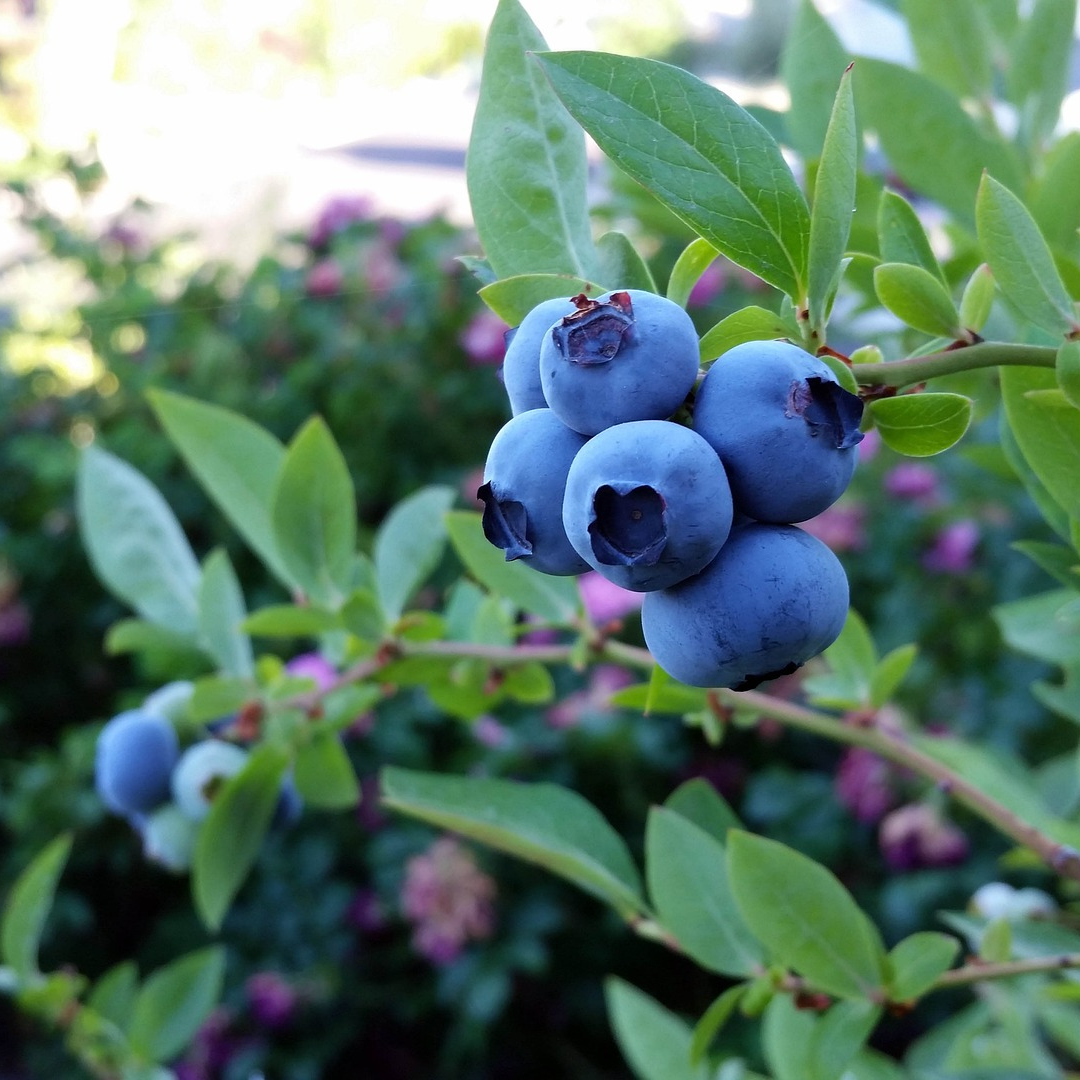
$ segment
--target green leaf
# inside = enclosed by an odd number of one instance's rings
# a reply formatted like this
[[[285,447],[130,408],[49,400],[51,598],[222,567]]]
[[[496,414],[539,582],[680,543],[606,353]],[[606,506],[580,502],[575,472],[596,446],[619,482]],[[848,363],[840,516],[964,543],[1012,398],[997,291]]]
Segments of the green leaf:
[[[593,298],[610,290],[594,282],[569,275],[559,274],[521,274],[499,280],[481,289],[479,295],[491,310],[511,326],[517,326],[534,307],[549,299],[569,298],[582,293]]]
[[[843,257],[848,241],[855,204],[858,144],[850,66],[841,78],[814,183],[808,251],[808,287],[807,300],[811,326],[823,341],[829,308],[839,282]]]
[[[636,684],[615,692],[609,699],[610,704],[626,708],[640,710],[644,715],[663,714],[681,715],[685,713],[698,711],[708,706],[706,691],[676,682],[665,674],[656,676],[647,683]],[[663,670],[656,667],[654,672]]]
[[[349,589],[353,558],[357,540],[357,515],[354,489],[345,460],[324,421],[314,416],[297,434],[291,443],[277,478],[272,499],[271,514],[276,547],[291,577],[310,599],[325,606],[337,607]]]
[[[294,584],[277,552],[270,511],[275,479],[285,457],[285,449],[273,435],[239,414],[174,393],[156,389],[148,392],[149,402],[165,432],[203,488],[266,566],[282,584],[290,587]]]
[[[770,1074],[778,1080],[812,1080],[813,1065],[812,1060],[813,1045],[820,1021],[811,1011],[797,1009],[789,995],[780,994],[771,999],[765,1011],[761,1033],[762,1049]]]
[[[643,992],[620,979],[609,977],[604,985],[609,1018],[616,1041],[637,1080],[709,1080],[713,1071],[705,1064],[691,1065],[692,1032],[684,1022]]]
[[[834,104],[837,83],[851,59],[843,44],[811,0],[800,0],[797,7],[781,53],[780,68],[781,80],[789,90],[790,104],[786,119],[785,130],[794,149],[806,160],[816,159],[821,153]]]
[[[218,1001],[222,989],[225,966],[225,949],[220,946],[211,946],[180,958],[152,973],[138,992],[128,1033],[133,1049],[156,1063],[173,1059],[186,1047]]]
[[[706,832],[673,810],[654,807],[649,813],[645,846],[647,877],[650,895],[661,923],[674,935],[685,952],[705,969],[729,976],[750,976],[764,961],[761,947],[742,919],[729,887],[724,846]]]
[[[1035,183],[1029,205],[1041,233],[1051,245],[1056,245],[1075,255],[1080,244],[1076,233],[1080,226],[1080,185],[1075,184],[1075,177],[1080,174],[1080,131],[1070,131],[1062,136],[1044,156],[1042,173]]]
[[[103,974],[94,985],[87,998],[87,1007],[124,1031],[129,1025],[138,990],[138,969],[134,960],[126,960],[115,965]]]
[[[392,623],[400,617],[413,593],[435,568],[442,556],[446,541],[445,516],[455,497],[454,489],[442,486],[423,487],[395,506],[382,523],[376,535],[374,545],[374,559],[378,597],[387,620]]]
[[[846,890],[826,868],[783,844],[744,832],[731,831],[727,847],[730,886],[747,925],[778,961],[802,974],[810,984],[841,998],[867,998],[882,985],[884,951],[876,930]]]
[[[886,985],[890,1000],[901,1003],[919,998],[931,988],[942,974],[952,966],[960,950],[960,941],[953,936],[935,932],[918,932],[907,937],[896,944],[888,954],[890,976]]]
[[[342,615],[322,608],[283,604],[264,607],[248,615],[241,624],[243,630],[255,636],[274,637],[311,637],[342,628]]]
[[[729,97],[681,69],[650,60],[591,52],[544,53],[539,59],[560,98],[613,163],[655,195],[659,201],[732,260],[793,297],[803,295],[810,219],[805,201],[773,137]]]
[[[614,230],[602,234],[597,241],[597,252],[601,267],[600,274],[604,280],[618,283],[614,288],[621,289],[636,289],[648,292],[657,293],[657,287],[649,268],[630,240],[624,233]]]
[[[950,448],[964,435],[971,421],[973,406],[971,399],[958,394],[940,392],[902,395],[891,398],[879,399],[870,403],[869,412],[886,445],[900,453],[917,457],[931,456]]]
[[[1075,480],[1080,474],[1080,411],[1050,407],[1029,396],[1030,392],[1043,389],[1056,389],[1058,385],[1056,373],[1048,369],[1005,367],[999,373],[1004,405],[1009,425],[1025,461],[1056,503],[1074,520],[1080,520],[1080,484]]]
[[[1009,189],[987,173],[979,186],[976,204],[976,221],[979,240],[999,288],[1024,319],[1056,336],[1069,333],[1077,327],[1075,310],[1046,243],[1029,211]]]
[[[987,99],[990,95],[992,74],[991,51],[987,25],[980,7],[982,0],[950,0],[946,4],[933,0],[903,0],[902,8],[921,69],[926,74],[961,98]]]
[[[995,295],[995,284],[992,272],[987,264],[982,263],[972,274],[962,294],[959,309],[959,316],[962,327],[966,330],[977,332],[981,330],[990,316]]]
[[[175,516],[156,488],[138,471],[119,458],[92,444],[82,454],[77,477],[77,511],[82,539],[99,580],[147,621],[180,633],[194,633],[197,623],[197,592],[201,573],[197,561]]]
[[[208,676],[196,680],[193,694],[187,708],[189,718],[195,723],[215,720],[235,712],[255,696],[257,690],[251,680],[228,677]]]
[[[65,833],[52,840],[19,875],[9,892],[0,921],[0,960],[12,969],[21,980],[38,973],[38,949],[45,922],[52,905],[58,881],[69,856],[72,840],[71,833]]]
[[[531,663],[507,669],[503,674],[502,690],[508,697],[525,704],[546,704],[554,700],[556,693],[556,687],[552,675],[544,665],[539,663]]]
[[[873,275],[875,290],[880,301],[887,309],[907,324],[930,335],[954,339],[961,336],[959,316],[952,299],[939,278],[919,266],[901,262],[893,262],[876,265]]]
[[[999,136],[985,132],[949,91],[916,72],[882,60],[860,58],[855,70],[856,105],[864,126],[877,132],[886,157],[907,187],[938,202],[962,222],[971,222],[974,199],[984,168],[1003,179],[1008,185],[1019,185],[1022,178],[1014,151]]]
[[[498,779],[427,774],[396,768],[385,768],[381,775],[382,800],[389,807],[542,866],[613,906],[626,917],[645,910],[639,874],[621,837],[589,802],[573,791],[550,784],[527,784]]]
[[[1052,133],[1059,119],[1061,105],[1068,88],[1069,70],[1076,23],[1076,0],[1036,0],[1033,9],[1023,24],[1011,51],[1007,82],[1009,98],[1019,107],[1022,136],[1035,145]]]
[[[1074,589],[1066,588],[1051,591],[1000,604],[993,608],[993,616],[1000,628],[1005,642],[1013,649],[1049,663],[1070,666],[1080,660],[1080,635],[1068,633],[1067,626],[1058,616],[1062,608],[1076,596]]]
[[[880,1017],[881,1008],[865,1001],[845,1001],[836,1003],[821,1015],[799,1008],[791,996],[782,994],[772,999],[765,1013],[762,1040],[766,1061],[777,1080],[838,1080],[849,1075],[845,1069],[861,1049]]]
[[[479,94],[466,160],[466,177],[473,219],[488,261],[500,279],[522,273],[569,273],[588,280],[599,275],[598,259],[593,245],[586,198],[587,162],[584,137],[553,93],[529,53],[546,50],[546,42],[517,0],[500,0],[488,32]]]
[[[370,590],[361,588],[353,591],[347,599],[341,611],[341,620],[348,631],[363,641],[376,642],[381,639],[386,629],[384,614],[377,598]]]
[[[979,946],[979,959],[987,963],[1004,963],[1012,958],[1012,934],[1010,922],[1006,917],[999,917],[990,920],[983,931]]]
[[[696,1066],[701,1063],[711,1044],[730,1018],[748,990],[748,983],[739,983],[723,991],[712,1003],[694,1027],[691,1046],[691,1065]]]
[[[848,613],[844,626],[835,642],[826,649],[823,655],[834,672],[851,688],[854,695],[861,700],[866,698],[878,657],[877,650],[864,619],[852,607]]]
[[[734,828],[742,828],[742,824],[731,807],[710,782],[700,777],[683,782],[665,801],[664,807],[691,822],[721,844],[725,844],[728,830]]]
[[[284,748],[270,743],[264,743],[251,753],[242,770],[228,779],[213,799],[209,813],[199,829],[195,847],[192,869],[192,890],[196,908],[204,924],[211,930],[219,930],[234,896],[247,876],[259,852],[278,800],[284,775],[289,763],[289,754]]]
[[[1057,354],[1056,367],[1058,385],[1070,404],[1076,408],[1080,408],[1080,341],[1066,341],[1060,346]]]
[[[138,619],[123,619],[111,626],[106,634],[104,649],[107,655],[156,651],[184,654],[195,654],[201,661],[206,658],[199,652],[195,633],[178,633],[157,624]]]
[[[445,515],[446,527],[454,550],[470,573],[489,590],[509,599],[524,611],[559,624],[568,624],[575,618],[580,600],[573,578],[545,575],[531,569],[520,560],[506,563],[503,553],[488,542],[483,534],[480,514],[472,511],[450,511]]]
[[[1073,588],[1078,579],[1076,569],[1080,563],[1075,549],[1061,544],[1038,541],[1015,541],[1009,546],[1026,556],[1060,584]]]
[[[682,307],[686,307],[692,290],[705,271],[715,260],[719,254],[718,250],[706,240],[698,238],[689,243],[680,254],[670,274],[666,293],[667,298]]]
[[[198,596],[199,634],[209,654],[217,663],[222,674],[249,679],[254,673],[254,662],[251,641],[243,629],[246,608],[239,581],[225,550],[220,548],[210,554],[204,562]]]
[[[759,306],[751,305],[727,316],[705,333],[701,339],[699,348],[702,362],[708,364],[735,346],[751,341],[798,337],[797,329],[789,325],[780,315]]]
[[[900,195],[887,189],[882,192],[879,204],[877,223],[880,256],[883,263],[902,263],[920,267],[938,279],[942,285],[946,283],[939,264],[933,252],[922,224],[912,206]]]
[[[310,806],[328,809],[351,809],[360,801],[360,789],[354,769],[339,736],[332,732],[318,734],[297,750],[294,768],[294,780],[297,791]]]
[[[918,647],[914,644],[908,644],[895,648],[886,654],[877,665],[872,675],[870,687],[870,705],[877,710],[886,704],[906,676],[918,654]]]

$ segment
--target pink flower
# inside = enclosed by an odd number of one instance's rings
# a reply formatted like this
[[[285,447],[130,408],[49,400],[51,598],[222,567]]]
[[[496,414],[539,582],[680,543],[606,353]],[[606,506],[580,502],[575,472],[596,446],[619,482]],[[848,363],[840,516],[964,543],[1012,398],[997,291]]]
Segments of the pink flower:
[[[492,312],[485,309],[476,314],[462,332],[459,340],[462,347],[474,365],[498,364],[502,361],[505,350],[505,334],[509,328],[505,322]]]
[[[285,1026],[294,1015],[298,1001],[298,993],[278,972],[265,971],[252,974],[245,983],[245,992],[254,1017],[259,1024],[267,1028],[279,1028]]]
[[[371,199],[365,195],[336,196],[328,201],[320,212],[309,234],[308,242],[313,247],[322,247],[336,234],[355,222],[360,222],[370,219],[373,209]]]
[[[510,737],[510,731],[494,717],[489,715],[484,715],[477,718],[472,726],[472,732],[475,739],[483,746],[493,749],[506,745]]]
[[[866,542],[865,526],[865,511],[862,505],[852,502],[832,505],[816,517],[804,522],[799,525],[803,530],[815,536],[834,551],[839,552],[863,550]]]
[[[294,677],[311,679],[319,692],[325,692],[333,685],[337,677],[337,673],[334,667],[319,653],[312,652],[298,655],[284,665],[286,673]]]
[[[705,270],[695,283],[690,292],[687,302],[687,307],[701,307],[707,305],[720,294],[727,281],[727,275],[724,265],[718,260],[714,260]]]
[[[489,937],[494,928],[494,902],[496,891],[495,882],[478,867],[472,854],[454,837],[444,836],[434,842],[428,850],[407,862],[401,896],[403,914],[414,924],[412,943],[415,950],[434,964],[443,966],[455,959],[469,942]]]
[[[885,474],[884,485],[886,493],[896,498],[904,499],[923,506],[931,506],[939,502],[940,496],[937,473],[930,466],[917,462],[902,462],[891,469]]]
[[[889,813],[882,821],[879,830],[879,844],[886,861],[894,870],[909,870],[921,867],[950,866],[963,862],[968,853],[968,841],[959,829],[942,818],[936,809],[924,802],[906,805]]]
[[[579,588],[586,613],[595,624],[601,625],[624,616],[640,609],[644,598],[643,594],[624,589],[610,581],[595,571],[590,571],[581,575],[578,579]]]
[[[315,297],[324,297],[336,295],[341,291],[344,279],[340,266],[332,259],[322,259],[314,264],[308,272],[305,287],[308,295]]]
[[[860,822],[871,823],[880,819],[895,803],[895,795],[892,789],[892,770],[886,761],[872,752],[860,747],[850,747],[842,758],[835,777],[835,791],[838,799]]]
[[[963,519],[946,525],[938,532],[931,547],[925,552],[921,560],[922,566],[931,572],[956,575],[968,572],[974,564],[974,557],[979,541],[979,528],[976,522],[970,519]]]
[[[362,262],[362,272],[366,286],[374,293],[381,295],[391,292],[404,278],[406,271],[390,246],[381,241],[366,248]]]
[[[628,671],[616,665],[604,664],[596,666],[592,671],[586,688],[571,694],[548,710],[547,717],[548,723],[555,728],[564,729],[577,726],[586,715],[611,712],[610,698],[613,694],[631,684],[634,680]]]

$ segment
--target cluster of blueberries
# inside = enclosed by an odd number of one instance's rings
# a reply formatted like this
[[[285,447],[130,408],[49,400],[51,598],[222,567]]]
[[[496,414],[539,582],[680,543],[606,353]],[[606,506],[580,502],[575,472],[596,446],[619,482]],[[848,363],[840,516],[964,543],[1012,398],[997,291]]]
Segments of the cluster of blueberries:
[[[506,554],[550,575],[572,575],[593,569],[620,586],[643,593],[642,632],[659,666],[688,685],[745,690],[797,668],[835,641],[845,621],[849,600],[846,574],[830,548],[794,525],[821,513],[841,495],[852,478],[861,434],[862,401],[842,387],[829,365],[788,342],[750,342],[730,349],[709,367],[699,385],[699,342],[692,321],[679,305],[659,295],[630,289],[588,299],[584,295],[541,303],[509,334],[502,372],[513,416],[492,441],[480,490],[485,536]]]
[[[230,721],[212,724],[207,735],[182,750],[176,724],[186,709],[193,687],[188,681],[168,684],[148,697],[141,707],[122,712],[107,722],[98,737],[95,755],[95,787],[109,811],[126,819],[141,836],[146,857],[178,873],[190,867],[197,829],[210,811],[212,800],[225,782],[242,769],[248,758],[247,749],[219,736]],[[283,827],[295,821],[302,809],[302,801],[290,779],[286,781],[279,796],[272,827]]]

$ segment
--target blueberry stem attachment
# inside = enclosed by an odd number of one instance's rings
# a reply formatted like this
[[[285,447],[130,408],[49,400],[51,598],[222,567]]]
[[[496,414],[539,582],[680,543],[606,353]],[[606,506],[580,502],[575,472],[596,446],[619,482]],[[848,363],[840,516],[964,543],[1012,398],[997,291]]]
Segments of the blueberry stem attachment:
[[[888,386],[897,388],[923,382],[934,377],[987,367],[1016,366],[1055,367],[1057,351],[1055,347],[983,341],[978,343],[898,360],[875,363],[851,364],[851,370],[859,386]]]

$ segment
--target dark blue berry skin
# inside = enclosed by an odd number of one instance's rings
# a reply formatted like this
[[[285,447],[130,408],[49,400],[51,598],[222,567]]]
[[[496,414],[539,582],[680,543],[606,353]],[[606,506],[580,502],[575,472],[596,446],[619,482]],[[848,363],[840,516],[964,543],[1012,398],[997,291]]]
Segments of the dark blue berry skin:
[[[106,806],[116,814],[130,817],[148,813],[169,799],[170,793],[170,775],[179,757],[178,739],[172,723],[161,715],[132,710],[117,715],[104,726],[97,740],[95,759],[95,786]]]
[[[575,456],[587,440],[568,428],[547,408],[520,413],[499,430],[488,452],[483,484],[476,495],[484,502],[483,529],[488,541],[505,551],[507,562],[519,558],[538,571],[554,575],[574,575],[590,569],[568,541],[562,523],[562,506],[567,474]]]
[[[569,299],[559,298],[542,302],[527,314],[520,325],[507,333],[507,344],[502,371],[504,384],[514,417],[529,410],[547,407],[540,380],[539,356],[544,335],[561,319],[577,310]]]
[[[698,390],[694,405],[694,429],[713,446],[726,467],[737,511],[763,522],[788,523],[804,521],[822,512],[842,494],[852,477],[857,458],[862,401],[841,387],[828,365],[795,346],[784,342],[749,342],[729,350],[711,365]]]
[[[550,408],[570,427],[588,436],[620,423],[646,419],[660,420],[671,416],[684,401],[694,384],[699,370],[698,338],[692,320],[680,306],[662,296],[638,290],[626,290],[605,294],[594,301],[580,301],[578,310],[555,325],[544,337],[540,353],[540,370],[543,392]]]
[[[644,420],[615,425],[594,436],[579,452],[570,468],[563,503],[563,523],[570,541],[582,557],[603,576],[626,589],[643,592],[669,587],[703,569],[717,554],[728,535],[732,520],[732,501],[724,469],[713,449],[690,429],[666,420]]]
[[[794,526],[753,523],[736,526],[715,560],[703,572],[667,590],[647,594],[642,607],[642,625],[645,641],[659,666],[674,678],[689,685],[747,690],[771,678],[789,674],[829,646],[838,637],[847,616],[849,593],[845,572],[833,552],[816,538]]]

